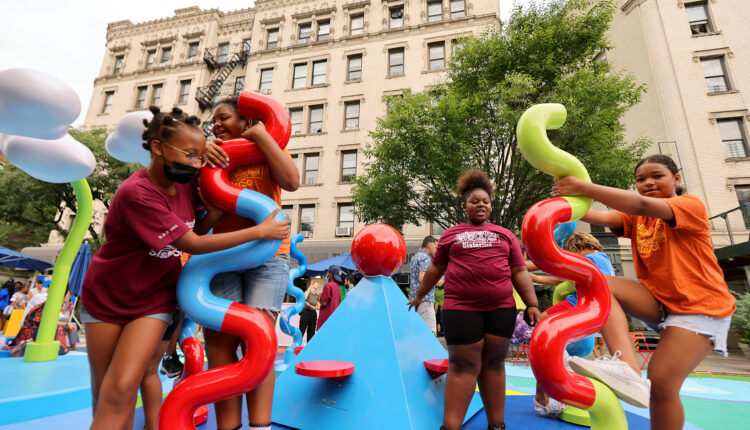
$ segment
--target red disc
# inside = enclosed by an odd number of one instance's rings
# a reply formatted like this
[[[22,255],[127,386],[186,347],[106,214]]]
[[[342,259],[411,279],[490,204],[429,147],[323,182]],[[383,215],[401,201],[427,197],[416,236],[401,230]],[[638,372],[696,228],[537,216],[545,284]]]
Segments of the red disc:
[[[402,267],[406,258],[406,244],[401,234],[392,227],[385,224],[373,224],[365,227],[353,238],[351,249],[351,257],[357,269],[366,276],[391,276]]]
[[[295,365],[295,373],[305,376],[325,378],[338,378],[351,375],[354,371],[354,363],[335,360],[320,360],[318,361],[312,361],[300,362]]]
[[[431,359],[424,361],[424,365],[426,369],[430,372],[438,374],[443,374],[447,373],[449,364],[449,359]]]

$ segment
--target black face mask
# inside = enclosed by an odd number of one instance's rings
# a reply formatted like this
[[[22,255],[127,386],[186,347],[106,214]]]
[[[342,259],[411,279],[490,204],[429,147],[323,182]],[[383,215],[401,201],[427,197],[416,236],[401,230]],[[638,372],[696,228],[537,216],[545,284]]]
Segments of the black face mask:
[[[165,174],[168,179],[181,184],[187,184],[199,177],[200,169],[174,161],[171,162],[171,166],[166,164],[166,158],[162,157],[165,160],[164,167]]]

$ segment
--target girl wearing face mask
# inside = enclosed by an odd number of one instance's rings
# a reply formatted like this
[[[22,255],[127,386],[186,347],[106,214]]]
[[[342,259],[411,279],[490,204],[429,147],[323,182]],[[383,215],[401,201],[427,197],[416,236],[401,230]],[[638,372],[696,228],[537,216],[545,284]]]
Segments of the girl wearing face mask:
[[[222,214],[206,204],[207,214],[196,223],[196,210],[199,197],[193,181],[199,168],[204,165],[205,140],[198,126],[200,122],[195,116],[187,116],[178,107],[167,113],[151,106],[154,117],[150,122],[144,120],[143,147],[152,153],[149,166],[136,172],[121,184],[112,199],[104,227],[107,240],[94,254],[83,284],[81,322],[85,324],[91,373],[93,429],[131,428],[139,384],[176,307],[176,286],[181,267],[180,258],[183,251],[193,254],[201,254],[223,250],[257,239],[281,239],[287,234],[288,222],[275,222],[273,213],[260,225],[232,233],[202,236]]]
[[[513,289],[517,290],[527,307],[526,316],[532,325],[541,319],[537,300],[518,240],[511,231],[489,222],[494,187],[485,173],[471,168],[458,179],[458,191],[468,222],[451,227],[441,235],[435,254],[423,277],[415,298],[409,304],[409,308],[418,308],[424,297],[435,285],[440,278],[445,274],[445,300],[441,318],[449,355],[449,366],[446,381],[444,416],[442,430],[456,430],[460,428],[478,382],[490,430],[504,429],[505,380],[504,361],[515,326],[516,312]]]
[[[212,130],[216,139],[207,145],[206,154],[210,169],[216,166],[226,167],[228,156],[220,147],[224,140],[243,138],[252,141],[265,156],[266,162],[253,165],[239,166],[230,171],[228,176],[231,183],[266,195],[281,206],[281,190],[294,191],[298,188],[300,179],[297,167],[287,150],[282,150],[266,130],[264,124],[238,115],[238,96],[216,102],[213,112],[214,125]],[[217,296],[261,310],[275,324],[288,284],[290,269],[290,243],[288,233],[275,256],[262,265],[252,269],[218,274],[211,282],[211,291]],[[263,382],[245,395],[251,429],[270,429],[275,374],[272,370]],[[205,328],[206,349],[209,369],[237,362],[237,347],[245,344],[237,337]],[[242,400],[240,396],[215,403],[218,429],[234,429],[241,427]],[[233,232],[253,225],[252,220],[233,214],[226,213],[214,228],[214,233]]]

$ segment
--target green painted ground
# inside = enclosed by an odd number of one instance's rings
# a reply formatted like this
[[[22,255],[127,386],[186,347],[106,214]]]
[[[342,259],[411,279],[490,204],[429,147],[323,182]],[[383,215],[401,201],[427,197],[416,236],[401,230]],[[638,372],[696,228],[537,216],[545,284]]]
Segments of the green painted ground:
[[[681,398],[684,408],[686,421],[705,430],[715,430],[738,429],[738,423],[750,423],[750,404],[746,403],[737,403],[704,399]]]

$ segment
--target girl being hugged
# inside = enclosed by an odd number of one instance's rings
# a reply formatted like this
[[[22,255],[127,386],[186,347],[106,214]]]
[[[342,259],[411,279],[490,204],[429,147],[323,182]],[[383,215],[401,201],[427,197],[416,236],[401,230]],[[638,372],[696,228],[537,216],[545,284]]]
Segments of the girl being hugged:
[[[202,236],[222,213],[206,204],[207,214],[196,223],[198,193],[193,182],[204,163],[205,140],[198,126],[200,122],[194,115],[189,117],[178,108],[166,113],[152,106],[153,120],[144,122],[147,128],[143,134],[144,148],[152,153],[149,167],[137,171],[121,184],[113,197],[104,227],[107,240],[94,254],[83,284],[81,322],[85,324],[88,343],[88,356],[91,372],[93,429],[119,429],[132,427],[133,414],[139,385],[176,307],[176,286],[181,267],[180,259],[181,253],[202,254],[226,249],[257,239],[281,239],[287,234],[288,222],[275,222],[273,213],[260,225],[233,233]]]
[[[449,366],[446,382],[444,416],[442,430],[456,430],[460,428],[478,382],[490,430],[504,429],[505,384],[505,358],[515,326],[516,312],[513,289],[517,290],[527,307],[525,315],[533,326],[540,318],[537,300],[520,245],[515,235],[507,229],[489,222],[494,187],[484,172],[473,169],[465,172],[458,180],[458,191],[468,222],[451,227],[441,235],[435,254],[423,277],[416,296],[409,304],[409,308],[418,308],[424,297],[445,274],[445,300],[442,312],[442,322],[449,355]]]
[[[221,148],[222,141],[243,137],[255,143],[265,156],[266,163],[237,167],[229,173],[229,179],[234,185],[250,189],[266,195],[281,205],[281,190],[294,191],[299,187],[300,179],[297,167],[288,151],[282,150],[266,130],[265,124],[238,115],[238,96],[216,102],[213,112],[213,134],[218,138],[208,145],[206,153],[210,167],[227,165],[228,156]],[[290,241],[288,232],[283,237],[283,243],[275,256],[262,265],[248,270],[218,274],[211,282],[211,291],[216,295],[261,310],[275,324],[287,288],[290,272]],[[270,429],[275,374],[272,370],[260,385],[246,395],[250,427],[254,429]],[[209,369],[237,362],[237,347],[245,344],[237,337],[205,328],[206,347]],[[235,429],[241,427],[242,396],[215,403],[218,429]],[[252,220],[228,213],[213,227],[216,233],[230,233],[253,225]]]
[[[729,291],[713,250],[707,208],[696,196],[682,195],[681,176],[675,162],[668,156],[652,155],[639,162],[635,170],[635,181],[638,194],[582,181],[571,176],[558,179],[550,192],[552,196],[587,196],[613,209],[609,211],[589,210],[583,221],[608,227],[615,235],[630,238],[638,282],[606,275],[613,299],[609,318],[601,332],[610,351],[615,351],[612,359],[592,361],[572,356],[569,365],[577,372],[600,380],[611,388],[621,399],[640,407],[650,406],[651,429],[682,429],[684,421],[684,412],[679,396],[680,387],[688,375],[712,349],[726,356],[726,341],[732,315],[735,310],[735,299]],[[628,330],[626,314],[639,319],[661,336],[658,346],[649,363],[647,380],[642,379]]]

